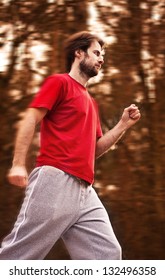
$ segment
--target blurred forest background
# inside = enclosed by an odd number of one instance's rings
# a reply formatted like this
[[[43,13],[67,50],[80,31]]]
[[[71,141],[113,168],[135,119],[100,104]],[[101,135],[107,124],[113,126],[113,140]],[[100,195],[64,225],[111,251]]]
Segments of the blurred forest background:
[[[132,103],[137,104],[141,110],[142,118],[111,150],[96,162],[95,188],[108,211],[114,230],[123,249],[123,259],[165,259],[165,155],[165,132],[164,128],[165,116],[165,0],[79,0],[75,1],[69,0],[0,0],[0,125],[1,129],[0,138],[0,234],[1,240],[11,229],[15,220],[23,198],[24,190],[9,185],[6,179],[6,175],[11,165],[16,131],[26,108],[46,76],[56,72],[64,72],[64,54],[62,50],[64,39],[75,32],[85,30],[96,32],[105,38],[107,45],[104,65],[102,71],[98,77],[91,80],[88,87],[89,91],[99,104],[102,125],[104,132],[112,128],[119,119],[124,108]],[[58,241],[45,259],[69,259],[69,256],[62,242]],[[38,148],[38,132],[36,132],[27,160],[28,172],[35,166],[35,158]]]

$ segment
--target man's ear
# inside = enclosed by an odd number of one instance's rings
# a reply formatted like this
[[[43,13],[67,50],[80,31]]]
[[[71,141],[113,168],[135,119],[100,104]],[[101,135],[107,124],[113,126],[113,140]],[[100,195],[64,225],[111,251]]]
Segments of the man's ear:
[[[80,58],[82,57],[83,51],[84,50],[78,49],[75,51],[75,57]]]

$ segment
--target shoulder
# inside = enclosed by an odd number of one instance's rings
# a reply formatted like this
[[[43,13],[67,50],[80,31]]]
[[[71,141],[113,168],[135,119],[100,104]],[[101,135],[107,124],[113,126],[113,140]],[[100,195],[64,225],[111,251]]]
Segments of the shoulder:
[[[49,76],[44,79],[41,85],[42,87],[42,89],[48,89],[52,88],[60,90],[65,89],[67,84],[68,84],[68,79],[67,79],[68,74],[64,74],[66,73],[62,74],[53,74]]]
[[[51,80],[53,82],[60,82],[64,83],[68,82],[68,74],[66,73],[62,73],[64,74],[53,74],[47,77],[46,80]]]

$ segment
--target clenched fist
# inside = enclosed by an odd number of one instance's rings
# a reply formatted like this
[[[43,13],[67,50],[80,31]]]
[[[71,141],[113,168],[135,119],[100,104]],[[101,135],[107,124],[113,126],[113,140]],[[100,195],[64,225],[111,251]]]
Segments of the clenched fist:
[[[129,107],[125,108],[123,113],[121,117],[121,121],[123,122],[126,127],[126,129],[127,129],[133,125],[139,120],[141,116],[140,112],[138,108],[135,104],[131,104]]]
[[[10,183],[19,187],[26,187],[28,183],[28,176],[26,168],[22,166],[13,166],[10,170],[7,176],[8,180]]]

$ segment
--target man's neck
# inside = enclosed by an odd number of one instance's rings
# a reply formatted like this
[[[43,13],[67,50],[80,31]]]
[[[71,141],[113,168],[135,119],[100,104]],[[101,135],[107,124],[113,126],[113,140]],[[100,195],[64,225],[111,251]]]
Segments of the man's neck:
[[[76,71],[73,69],[71,69],[70,73],[69,71],[69,76],[73,78],[74,79],[85,87],[87,86],[87,83],[89,79],[89,78],[85,76],[87,75],[82,75],[79,70],[78,68]]]

